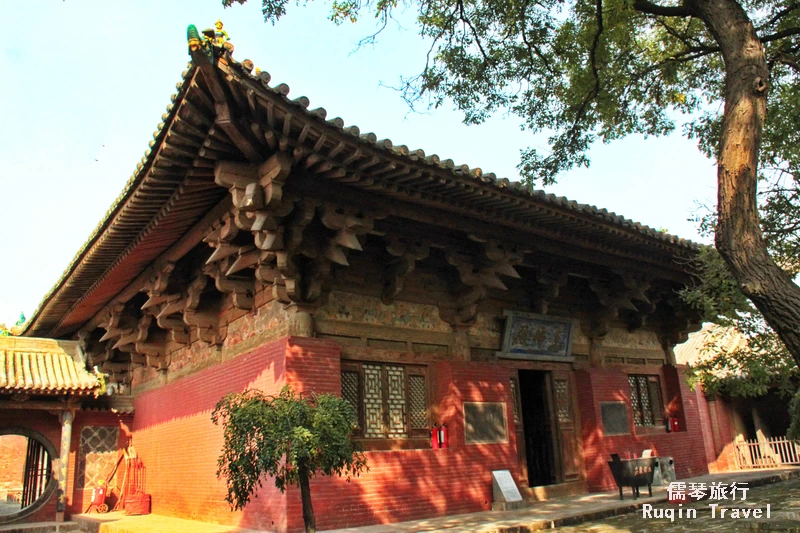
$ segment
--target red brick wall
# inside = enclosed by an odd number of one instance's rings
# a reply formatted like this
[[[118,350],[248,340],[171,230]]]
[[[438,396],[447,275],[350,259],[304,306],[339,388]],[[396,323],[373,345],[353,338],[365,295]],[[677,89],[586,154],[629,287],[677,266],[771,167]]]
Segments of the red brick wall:
[[[701,386],[699,384],[694,391],[698,406],[700,423],[703,436],[706,458],[710,471],[716,471],[716,465],[717,455],[715,450],[712,426],[709,410],[709,406]]]
[[[514,477],[518,477],[515,437],[508,370],[497,365],[481,363],[443,362],[429,368],[434,382],[432,389],[437,413],[433,422],[446,422],[450,432],[450,448],[439,450],[426,449],[366,452],[370,471],[349,482],[339,478],[317,477],[312,481],[312,497],[319,529],[327,529],[393,522],[491,509],[491,470],[510,469]],[[464,445],[463,401],[506,402],[509,442],[499,444]],[[293,489],[287,493],[290,531],[300,531],[302,527],[302,514],[298,489]]]
[[[286,360],[287,342],[285,338],[266,344],[250,352],[142,394],[135,398],[135,415],[132,429],[134,446],[147,471],[147,492],[152,495],[152,509],[154,513],[193,519],[279,531],[285,528],[285,497],[267,480],[244,512],[232,512],[224,500],[226,493],[224,482],[216,477],[217,460],[223,445],[222,429],[211,422],[211,413],[215,405],[225,394],[255,388],[268,393],[277,393],[286,380]]]
[[[673,456],[678,479],[708,473],[697,399],[682,377],[683,367],[676,368],[665,365],[659,369],[637,369],[637,373],[653,373],[659,371],[669,414],[679,417],[681,430],[672,434],[656,428],[650,429],[634,428],[630,404],[630,397],[627,373],[617,369],[596,369],[580,370],[575,373],[581,417],[588,487],[591,491],[608,490],[616,487],[607,464],[611,452],[639,457],[644,449],[653,448],[659,456]],[[631,435],[605,436],[602,430],[599,403],[605,401],[622,401],[627,404]]]
[[[736,469],[734,454],[734,438],[737,433],[733,418],[733,409],[730,403],[724,399],[719,398],[706,401],[709,417],[709,442],[711,443],[714,460],[709,466],[712,471],[727,471]]]
[[[289,337],[286,341],[286,383],[292,385],[297,392],[311,391],[341,395],[340,346],[335,342],[330,340],[299,337]]]
[[[24,428],[38,432],[52,444],[57,454],[60,446],[60,440],[61,428],[58,416],[42,410],[0,410],[0,429],[17,428]],[[21,521],[28,522],[53,521],[56,516],[56,498],[55,493],[43,507]]]
[[[82,428],[88,426],[119,426],[119,437],[117,445],[118,449],[123,449],[131,435],[130,428],[133,419],[132,415],[119,415],[109,412],[78,411],[75,416],[73,423],[70,456],[69,460],[67,514],[79,514],[84,512],[90,504],[92,487],[77,488],[78,473],[77,469],[80,450],[80,437]],[[125,469],[124,459],[108,486],[120,488]],[[117,493],[112,491],[107,502],[112,509],[116,502]]]

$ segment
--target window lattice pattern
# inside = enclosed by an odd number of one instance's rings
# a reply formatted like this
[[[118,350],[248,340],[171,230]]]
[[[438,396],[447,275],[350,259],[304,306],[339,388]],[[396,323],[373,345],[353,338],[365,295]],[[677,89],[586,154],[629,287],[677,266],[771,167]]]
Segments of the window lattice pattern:
[[[406,409],[405,368],[398,366],[386,366],[388,399],[387,397],[388,417],[388,436],[392,438],[400,438],[407,437],[406,424]]]
[[[341,374],[342,397],[355,406],[358,412],[359,426],[355,434],[359,438],[373,439],[380,438],[387,439],[428,438],[430,427],[426,367],[419,365],[405,365],[394,363],[372,363],[353,361],[344,362]]]
[[[654,379],[648,381],[649,396],[651,400],[653,419],[653,425],[662,423],[663,409],[660,389],[658,381]]]
[[[410,424],[412,428],[419,429],[427,428],[428,423],[427,416],[427,408],[425,384],[425,377],[421,375],[410,375],[408,384]]]
[[[644,425],[653,425],[653,414],[647,382],[647,376],[637,376],[637,382],[639,390],[642,415],[642,420]]]
[[[384,436],[383,418],[383,384],[381,366],[364,364],[363,366],[364,374],[364,421],[365,425],[364,432],[365,437],[380,437]]]
[[[95,487],[100,480],[104,480],[113,468],[117,457],[117,447],[119,435],[117,427],[104,427],[88,426],[81,429],[80,450],[78,461],[78,472],[77,487]]]
[[[634,418],[634,423],[637,427],[642,425],[642,415],[639,400],[638,389],[636,380],[636,376],[630,375],[628,377],[630,392],[632,414]]]
[[[359,373],[350,371],[342,371],[341,375],[342,381],[342,397],[350,403],[357,413],[358,411],[358,405],[359,393],[358,389],[359,379]]]
[[[629,375],[628,378],[630,390],[631,404],[635,426],[653,426],[659,423],[662,410],[660,387],[656,376],[638,375]]]
[[[512,399],[513,407],[513,416],[515,424],[519,424],[521,420],[520,414],[517,380],[513,378],[510,381],[510,387]]]
[[[553,380],[556,399],[557,417],[559,422],[566,423],[570,422],[571,420],[568,390],[568,382],[565,380]]]

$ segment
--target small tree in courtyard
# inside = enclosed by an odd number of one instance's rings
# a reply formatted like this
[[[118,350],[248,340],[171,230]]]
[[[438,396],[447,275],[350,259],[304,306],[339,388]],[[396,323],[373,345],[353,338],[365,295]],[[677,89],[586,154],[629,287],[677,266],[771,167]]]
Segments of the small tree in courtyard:
[[[262,476],[266,474],[274,478],[276,487],[283,492],[288,485],[296,484],[300,486],[305,527],[306,533],[314,533],[316,529],[310,490],[310,478],[318,472],[328,475],[356,476],[367,467],[365,458],[350,437],[358,418],[351,404],[342,398],[327,394],[298,395],[291,387],[285,386],[278,395],[271,396],[257,390],[249,390],[236,394],[229,394],[219,401],[212,414],[212,421],[224,428],[224,446],[218,462],[217,475],[227,481],[227,500],[234,509],[242,509],[248,504],[255,489],[261,486]]]

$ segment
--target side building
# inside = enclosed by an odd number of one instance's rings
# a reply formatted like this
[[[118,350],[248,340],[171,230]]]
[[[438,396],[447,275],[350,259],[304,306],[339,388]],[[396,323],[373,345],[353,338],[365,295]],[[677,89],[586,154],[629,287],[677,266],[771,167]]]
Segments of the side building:
[[[707,473],[696,395],[688,390],[672,349],[699,326],[697,314],[683,305],[675,292],[691,280],[687,265],[698,247],[597,208],[550,195],[377,137],[310,107],[306,97],[290,99],[286,84],[271,85],[268,73],[252,74],[252,61],[237,62],[222,48],[203,48],[194,41],[191,62],[144,158],[114,206],[29,322],[25,335],[79,340],[89,361],[131,394],[134,408],[129,435],[147,469],[147,486],[155,513],[282,532],[302,530],[299,489],[279,493],[268,480],[244,511],[231,513],[215,471],[223,436],[209,416],[223,394],[255,387],[272,394],[288,383],[298,390],[342,394],[359,412],[358,438],[366,451],[370,470],[351,482],[317,476],[311,485],[320,530],[485,510],[492,506],[491,470],[509,470],[530,500],[614,487],[606,462],[610,453],[639,455],[647,447],[674,458],[678,478]],[[447,425],[448,448],[431,449],[431,427]],[[83,503],[73,491],[70,509],[77,512]],[[675,419],[671,433],[664,420]]]

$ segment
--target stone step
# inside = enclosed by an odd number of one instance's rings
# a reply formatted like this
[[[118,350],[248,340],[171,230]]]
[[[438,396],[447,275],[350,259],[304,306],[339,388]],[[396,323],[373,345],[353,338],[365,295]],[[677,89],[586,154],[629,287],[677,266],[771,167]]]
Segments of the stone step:
[[[37,522],[35,523],[0,525],[0,533],[87,533],[77,522],[63,522],[59,523],[53,522]]]
[[[528,502],[535,502],[580,495],[588,493],[588,489],[586,481],[577,481],[550,485],[530,487],[526,486],[519,486],[521,496]]]

